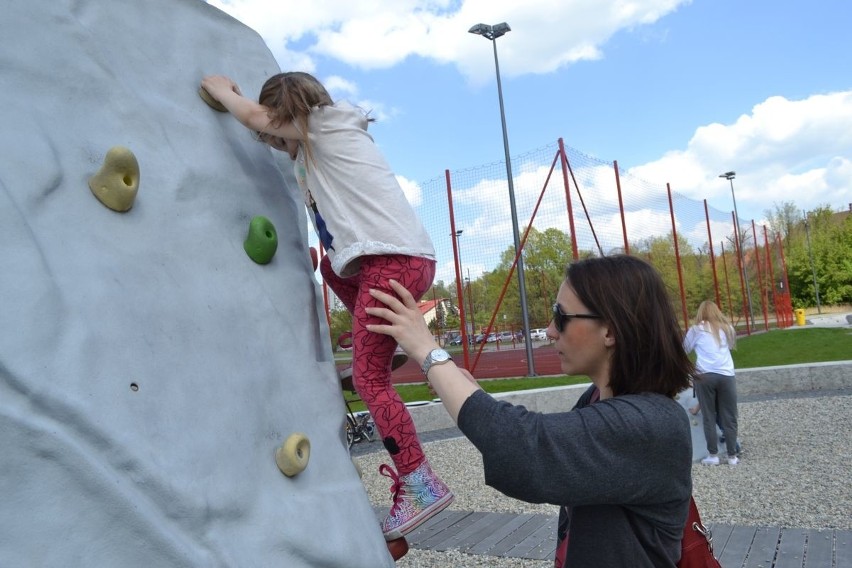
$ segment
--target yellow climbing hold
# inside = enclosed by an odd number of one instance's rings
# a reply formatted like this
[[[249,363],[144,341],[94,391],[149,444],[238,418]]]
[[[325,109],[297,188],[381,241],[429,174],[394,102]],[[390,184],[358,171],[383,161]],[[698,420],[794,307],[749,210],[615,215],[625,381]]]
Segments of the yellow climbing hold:
[[[97,199],[107,207],[117,212],[125,212],[132,208],[138,191],[140,172],[139,164],[132,151],[125,147],[115,146],[109,150],[99,171],[89,179],[89,187]]]
[[[310,442],[306,435],[302,433],[292,433],[285,441],[275,452],[275,457],[276,463],[280,470],[288,477],[292,477],[303,471],[307,467],[310,455]]]

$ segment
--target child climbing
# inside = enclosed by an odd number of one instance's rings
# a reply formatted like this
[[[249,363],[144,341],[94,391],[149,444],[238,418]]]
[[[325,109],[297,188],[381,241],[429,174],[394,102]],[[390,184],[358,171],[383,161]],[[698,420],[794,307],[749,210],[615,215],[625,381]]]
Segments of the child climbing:
[[[394,174],[367,131],[368,117],[359,109],[345,102],[334,102],[322,84],[308,73],[292,72],[274,75],[264,83],[257,103],[241,95],[239,87],[226,76],[207,76],[200,82],[203,89],[268,146],[288,153],[294,164],[296,178],[319,238],[327,254],[320,262],[320,274],[353,316],[353,385],[368,408],[396,469],[382,464],[380,473],[392,479],[393,504],[381,527],[387,541],[400,538],[449,505],[455,496],[432,470],[424,454],[410,414],[390,382],[391,364],[397,344],[391,336],[367,331],[367,323],[384,323],[384,319],[366,314],[366,308],[384,306],[368,293],[372,287],[394,294],[388,282],[396,279],[418,299],[429,289],[435,274],[435,252],[430,238],[408,202]]]

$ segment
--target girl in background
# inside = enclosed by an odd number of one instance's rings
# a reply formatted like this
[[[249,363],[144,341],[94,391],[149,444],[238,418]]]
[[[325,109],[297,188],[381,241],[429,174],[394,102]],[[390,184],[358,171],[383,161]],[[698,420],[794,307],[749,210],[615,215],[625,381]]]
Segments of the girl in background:
[[[384,321],[368,313],[368,307],[383,305],[368,293],[372,288],[395,294],[389,280],[398,281],[411,297],[419,300],[432,284],[435,272],[435,253],[431,240],[405,196],[395,176],[367,131],[368,119],[361,110],[344,102],[335,103],[321,83],[306,72],[280,73],[265,81],[257,103],[242,96],[237,85],[225,76],[207,76],[200,85],[246,127],[257,134],[259,139],[273,148],[287,153],[294,162],[295,175],[319,239],[327,253],[320,263],[320,274],[353,316],[353,386],[369,410],[396,469],[382,464],[379,472],[392,479],[393,504],[381,527],[387,541],[400,538],[452,503],[454,495],[430,468],[408,410],[391,383],[391,362],[398,343],[390,336],[369,331],[366,325]]]
[[[696,352],[696,373],[693,383],[700,407],[703,412],[703,424],[708,453],[701,463],[705,465],[719,465],[718,448],[717,417],[724,436],[727,453],[727,464],[736,466],[739,460],[737,456],[737,397],[734,365],[730,351],[736,345],[736,335],[733,327],[714,302],[708,300],[702,302],[697,311],[695,323],[688,331],[683,343],[687,353]]]

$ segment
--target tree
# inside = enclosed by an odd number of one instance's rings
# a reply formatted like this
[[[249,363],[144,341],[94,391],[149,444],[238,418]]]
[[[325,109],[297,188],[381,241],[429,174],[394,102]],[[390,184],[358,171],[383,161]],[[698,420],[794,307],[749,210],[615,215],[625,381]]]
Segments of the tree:
[[[764,216],[766,217],[771,233],[780,235],[783,240],[786,240],[788,236],[800,222],[802,217],[800,211],[793,202],[784,202],[780,204],[776,202],[774,204],[774,211],[768,209],[764,210]]]
[[[550,321],[552,304],[557,290],[564,277],[565,268],[571,260],[572,250],[570,236],[559,229],[551,228],[541,231],[531,227],[524,246],[525,285],[527,293],[528,318],[531,327],[542,327]],[[520,299],[515,270],[512,275],[509,286],[498,313],[498,323],[511,325],[515,329],[522,327],[523,320],[520,308]],[[492,306],[495,306],[515,258],[515,248],[511,245],[502,253],[499,266],[489,276],[489,290],[494,289],[497,282]]]
[[[330,332],[333,349],[337,349],[337,340],[343,333],[350,332],[352,328],[352,319],[351,315],[345,307],[336,307],[331,309],[329,313],[331,321],[330,328]]]

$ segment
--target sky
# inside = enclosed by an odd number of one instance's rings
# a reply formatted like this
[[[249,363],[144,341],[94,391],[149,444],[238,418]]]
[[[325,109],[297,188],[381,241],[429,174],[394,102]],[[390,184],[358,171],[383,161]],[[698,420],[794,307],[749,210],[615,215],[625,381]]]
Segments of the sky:
[[[777,204],[791,202],[804,211],[825,205],[837,211],[852,208],[852,33],[852,5],[844,1],[739,0],[322,0],[306,3],[276,0],[207,0],[261,34],[282,69],[314,73],[336,99],[346,99],[370,111],[377,121],[369,127],[414,206],[445,196],[424,195],[419,184],[453,171],[505,160],[492,41],[467,32],[473,24],[507,22],[512,30],[496,40],[510,150],[514,157],[563,139],[566,145],[606,162],[617,160],[621,170],[656,185],[670,183],[674,192],[701,200],[722,211],[733,211],[731,185],[718,174],[733,170],[739,218],[761,220]]]

